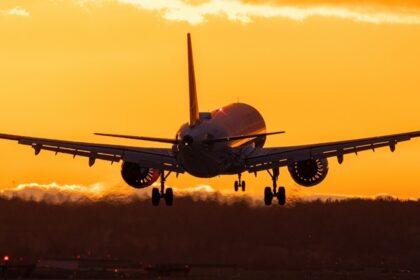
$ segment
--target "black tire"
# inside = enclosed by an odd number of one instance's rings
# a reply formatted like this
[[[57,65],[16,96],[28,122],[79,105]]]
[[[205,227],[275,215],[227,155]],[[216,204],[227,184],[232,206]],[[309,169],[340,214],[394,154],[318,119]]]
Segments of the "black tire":
[[[241,186],[243,193],[246,189],[246,185],[245,181],[242,181]]]
[[[152,205],[154,206],[158,206],[160,202],[160,193],[158,188],[153,188],[152,191]]]
[[[279,205],[285,205],[286,201],[286,192],[284,187],[279,187],[277,195],[277,197]]]
[[[271,189],[271,187],[266,187],[264,190],[264,200],[265,206],[266,204],[268,206],[272,204],[273,197],[273,193]]]
[[[173,204],[173,189],[171,188],[167,188],[165,192],[165,197],[164,195],[165,202],[167,206],[172,206]]]
[[[236,181],[234,183],[234,188],[235,192],[237,192],[239,188],[239,183],[240,182]]]

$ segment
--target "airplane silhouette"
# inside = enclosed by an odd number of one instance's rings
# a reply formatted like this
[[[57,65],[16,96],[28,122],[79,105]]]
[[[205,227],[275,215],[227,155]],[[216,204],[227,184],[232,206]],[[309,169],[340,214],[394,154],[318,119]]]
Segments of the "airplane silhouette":
[[[264,201],[266,205],[271,205],[274,197],[281,206],[286,203],[286,192],[284,187],[277,187],[280,167],[286,167],[295,182],[304,187],[310,187],[318,184],[324,180],[328,172],[328,158],[336,157],[339,163],[343,163],[344,155],[388,146],[393,153],[397,143],[416,137],[420,137],[420,131],[411,132],[352,140],[296,146],[264,148],[266,136],[283,133],[285,131],[267,132],[265,122],[261,114],[252,106],[242,103],[236,103],[225,106],[211,112],[199,112],[191,40],[191,36],[187,33],[189,92],[190,121],[181,126],[174,139],[100,133],[95,135],[150,141],[171,144],[172,148],[151,148],[78,142],[4,134],[0,134],[1,139],[14,140],[23,145],[31,146],[37,155],[43,150],[89,158],[89,166],[93,165],[97,159],[113,162],[122,162],[121,175],[126,183],[135,188],[145,188],[150,186],[160,178],[160,188],[152,188],[152,204],[157,206],[162,198],[168,206],[173,204],[173,188],[165,188],[165,181],[171,173],[188,173],[197,177],[208,178],[220,175],[237,175],[239,179],[234,182],[234,189],[245,191],[246,183],[240,178],[243,172],[255,173],[266,170],[272,179],[272,186],[264,188]]]

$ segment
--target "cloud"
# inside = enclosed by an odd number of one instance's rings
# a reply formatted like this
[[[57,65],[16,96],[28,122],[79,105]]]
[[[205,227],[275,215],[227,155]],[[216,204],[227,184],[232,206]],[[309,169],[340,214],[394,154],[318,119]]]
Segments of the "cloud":
[[[26,10],[22,8],[18,7],[16,7],[6,10],[2,10],[3,14],[13,16],[25,17],[29,17],[30,15],[30,13]]]
[[[141,189],[137,189],[126,186],[112,186],[101,183],[97,183],[89,185],[66,184],[62,185],[55,183],[46,184],[32,183],[25,183],[12,188],[4,189],[0,189],[0,198],[12,199],[13,198],[19,198],[27,201],[46,202],[53,204],[61,204],[69,202],[85,202],[101,200],[124,203],[128,203],[137,200],[150,199],[151,193],[151,188]],[[198,185],[200,186],[185,188],[174,188],[177,197],[183,197],[187,196],[196,200],[205,200],[211,198],[216,198],[217,200],[227,202],[231,196],[232,192],[228,191],[219,192],[207,185]],[[159,187],[159,184],[154,184],[153,187]]]
[[[261,4],[284,5],[290,5],[290,4],[303,6],[316,5],[342,6],[358,6],[363,5],[378,6],[394,8],[400,8],[404,9],[411,8],[420,9],[420,2],[417,0],[403,0],[405,1],[397,0],[366,0],[362,1],[358,0],[240,0],[244,3]]]
[[[66,184],[62,185],[55,183],[46,184],[32,183],[25,183],[9,189],[0,189],[0,199],[11,199],[18,198],[27,201],[44,202],[56,205],[67,203],[87,203],[95,201],[104,201],[123,204],[137,201],[150,200],[151,194],[151,188],[137,189],[126,186],[112,186],[101,183],[97,183],[89,185]],[[176,197],[187,197],[191,198],[195,201],[215,201],[219,203],[228,205],[241,201],[245,202],[252,206],[257,207],[264,206],[261,195],[245,193],[236,193],[232,190],[227,190],[219,191],[208,185],[199,185],[194,187],[182,188],[173,188]],[[398,200],[398,198],[388,194],[380,194],[369,196],[354,195],[315,193],[297,195],[289,192],[288,205],[294,205],[295,202],[307,202],[319,200],[323,202],[332,201],[339,201],[356,199],[369,200]],[[159,187],[159,184],[155,184],[151,187]],[[416,201],[418,199],[413,198],[407,200]]]
[[[26,184],[21,184],[13,188],[0,190],[0,197],[10,199],[15,198],[19,198],[24,200],[41,202],[39,201],[46,201],[55,204],[61,204],[67,202],[85,201],[102,199],[112,194],[116,195],[120,194],[121,195],[125,193],[117,191],[119,190],[112,191],[103,184],[99,183],[88,186],[78,185],[60,185],[56,183],[45,184],[33,183],[24,183]]]
[[[369,200],[387,200],[385,201],[399,200],[398,197],[385,193],[381,193],[374,195],[357,195],[335,194],[331,193],[327,194],[322,194],[314,193],[312,194],[304,195],[298,198],[303,201],[313,201],[318,200],[326,202],[327,201],[339,201],[356,199]],[[416,201],[418,200],[414,198],[410,198],[409,201]]]
[[[116,0],[124,4],[134,5],[140,9],[158,12],[167,20],[180,21],[184,21],[194,25],[205,22],[207,16],[223,16],[230,20],[245,23],[249,23],[255,18],[285,18],[293,20],[300,21],[313,17],[329,17],[352,20],[359,22],[372,23],[415,24],[420,24],[420,12],[415,9],[400,9],[396,10],[390,9],[385,6],[379,7],[371,5],[381,1],[365,2],[368,4],[358,5],[348,5],[344,0],[342,5],[319,1],[298,1],[298,3],[307,3],[307,5],[297,5],[291,2],[287,4],[279,1],[251,1],[245,2],[238,0],[218,0],[198,1],[168,0]]]

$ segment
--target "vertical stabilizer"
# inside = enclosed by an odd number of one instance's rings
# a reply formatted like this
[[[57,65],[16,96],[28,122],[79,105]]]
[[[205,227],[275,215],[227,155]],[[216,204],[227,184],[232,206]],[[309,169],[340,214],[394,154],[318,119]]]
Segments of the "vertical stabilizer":
[[[190,122],[190,126],[193,127],[198,123],[199,119],[199,112],[197,96],[197,95],[195,76],[193,58],[191,39],[190,33],[187,34],[188,54],[188,68],[189,84],[189,88]]]

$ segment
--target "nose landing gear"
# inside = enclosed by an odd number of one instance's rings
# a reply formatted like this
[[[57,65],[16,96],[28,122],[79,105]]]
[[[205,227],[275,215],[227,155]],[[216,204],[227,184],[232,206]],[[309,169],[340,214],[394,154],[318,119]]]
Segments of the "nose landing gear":
[[[271,177],[273,182],[273,184],[272,188],[268,186],[264,189],[264,202],[267,206],[272,204],[273,197],[277,198],[279,206],[280,205],[285,205],[286,201],[286,192],[284,187],[282,186],[277,188],[277,183],[279,175],[279,169],[278,167],[273,169],[271,173],[270,170],[267,170]]]
[[[245,181],[242,181],[241,178],[241,173],[239,173],[238,176],[238,180],[234,182],[234,189],[236,193],[240,187],[244,193],[246,186],[246,185]]]
[[[158,206],[162,197],[165,201],[166,206],[172,206],[173,204],[173,189],[171,188],[167,188],[165,192],[165,183],[166,179],[170,174],[172,172],[168,172],[165,176],[163,169],[160,173],[161,183],[161,188],[153,188],[152,191],[152,205],[154,206]]]

